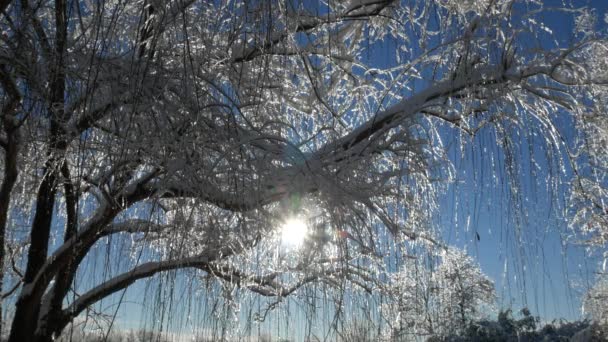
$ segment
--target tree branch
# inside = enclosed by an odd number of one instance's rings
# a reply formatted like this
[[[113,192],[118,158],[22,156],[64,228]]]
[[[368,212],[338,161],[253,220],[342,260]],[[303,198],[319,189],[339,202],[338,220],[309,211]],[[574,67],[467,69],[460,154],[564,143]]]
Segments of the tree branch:
[[[230,245],[215,250],[211,250],[199,255],[180,259],[155,262],[149,262],[138,266],[129,271],[115,277],[97,286],[85,293],[64,310],[62,314],[62,326],[65,326],[70,320],[78,315],[86,308],[97,301],[111,294],[124,289],[138,280],[152,276],[160,272],[186,268],[197,268],[205,270],[209,270],[209,264],[214,261],[232,255],[242,247]]]
[[[235,53],[231,59],[231,63],[241,63],[250,61],[262,55],[268,50],[285,39],[289,34],[293,34],[301,32],[307,32],[324,25],[350,20],[360,19],[370,17],[377,15],[384,9],[396,0],[369,0],[367,1],[354,1],[353,5],[342,13],[324,15],[323,17],[299,14],[295,14],[292,19],[296,22],[295,26],[288,32],[272,36],[269,40],[264,40],[261,45],[249,47]]]

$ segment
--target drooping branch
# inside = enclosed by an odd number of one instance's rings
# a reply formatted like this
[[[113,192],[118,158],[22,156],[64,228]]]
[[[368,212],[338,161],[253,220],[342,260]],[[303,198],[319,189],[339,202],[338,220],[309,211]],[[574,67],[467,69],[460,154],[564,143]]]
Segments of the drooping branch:
[[[173,260],[150,262],[137,266],[131,270],[108,280],[83,294],[63,311],[61,315],[62,327],[87,308],[99,300],[111,294],[124,289],[138,280],[151,277],[159,273],[178,269],[193,268],[202,270],[218,278],[249,290],[263,296],[283,298],[292,294],[307,284],[319,281],[324,281],[335,286],[334,276],[344,277],[370,294],[373,288],[363,282],[375,282],[370,276],[365,274],[366,270],[347,264],[342,267],[328,267],[324,270],[313,272],[303,277],[292,284],[285,286],[276,280],[285,273],[282,272],[273,272],[262,275],[250,275],[242,272],[231,266],[225,265],[219,265],[215,262],[238,253],[250,243],[240,243],[232,246],[226,246],[216,250],[211,250],[196,256]],[[303,272],[308,265],[300,265],[288,272]],[[319,260],[320,265],[335,262],[331,259]],[[354,278],[359,277],[362,281]]]
[[[464,88],[492,82],[516,82],[530,77],[548,72],[548,66],[539,66],[526,68],[515,68],[508,70],[504,70],[494,67],[489,67],[476,70],[469,77],[440,82],[388,109],[380,113],[351,133],[321,148],[315,153],[307,158],[310,162],[305,165],[305,169],[296,169],[292,167],[287,167],[278,171],[274,178],[268,180],[268,184],[282,184],[276,179],[284,179],[286,184],[303,171],[312,175],[321,172],[322,164],[314,161],[324,159],[336,154],[327,152],[353,149],[357,144],[399,124],[403,118],[416,113],[436,99],[456,93]],[[208,192],[202,193],[192,189],[183,187],[178,184],[171,185],[165,182],[155,183],[146,182],[142,184],[135,183],[130,186],[137,189],[135,198],[144,198],[160,194],[160,198],[170,198],[189,197],[198,198],[213,204],[221,208],[233,211],[248,211],[276,201],[289,195],[289,191],[278,193],[268,192],[268,195],[244,196],[227,195],[209,183],[204,187]],[[84,239],[90,242],[83,245],[87,246],[93,241],[90,236],[99,236],[97,231],[85,228],[73,241],[68,241],[65,246],[60,247],[52,259],[60,261],[70,244],[75,243]],[[316,186],[302,188],[307,192],[315,191]],[[132,203],[129,201],[116,201],[120,203]],[[49,265],[59,265],[62,263],[56,262]],[[134,192],[128,189],[127,193]]]
[[[170,260],[144,263],[95,287],[82,295],[67,308],[63,310],[61,327],[65,326],[70,320],[78,315],[89,306],[101,299],[106,297],[111,294],[124,289],[138,280],[150,277],[160,272],[178,269],[189,268],[196,268],[208,270],[211,263],[221,258],[226,258],[243,248],[241,244],[229,245],[217,249],[209,250],[200,255],[174,260]]]
[[[353,1],[350,7],[345,10],[341,13],[332,13],[321,17],[303,13],[288,14],[293,20],[293,27],[283,33],[271,35],[271,38],[263,41],[259,44],[242,49],[233,51],[234,55],[230,58],[232,63],[241,63],[251,61],[264,54],[269,50],[286,39],[289,34],[293,34],[301,32],[308,32],[325,25],[352,20],[358,20],[375,16],[396,0],[367,0],[365,1]]]
[[[103,231],[114,219],[117,215],[130,206],[151,196],[153,194],[145,190],[145,186],[157,173],[157,169],[147,174],[143,175],[127,189],[125,189],[114,199],[110,203],[102,202],[91,217],[82,224],[82,228],[74,235],[66,241],[48,258],[47,262],[43,264],[26,291],[22,292],[22,296],[29,296],[33,294],[40,295],[46,288],[51,279],[64,267],[71,261],[74,265],[78,265],[94,244],[102,237],[111,233],[111,231],[105,232]]]

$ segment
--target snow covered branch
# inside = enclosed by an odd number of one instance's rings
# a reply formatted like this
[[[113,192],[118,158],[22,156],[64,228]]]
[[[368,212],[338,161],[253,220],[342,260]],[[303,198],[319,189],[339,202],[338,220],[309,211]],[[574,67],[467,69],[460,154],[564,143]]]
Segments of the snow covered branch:
[[[188,268],[196,268],[209,271],[211,267],[211,263],[220,259],[228,257],[233,254],[242,247],[236,245],[234,246],[225,246],[215,250],[210,250],[203,254],[191,257],[179,259],[144,263],[124,273],[106,281],[83,294],[67,308],[63,310],[62,317],[62,324],[65,325],[89,306],[101,299],[106,297],[111,294],[126,288],[137,280],[150,277],[158,273],[177,269]]]

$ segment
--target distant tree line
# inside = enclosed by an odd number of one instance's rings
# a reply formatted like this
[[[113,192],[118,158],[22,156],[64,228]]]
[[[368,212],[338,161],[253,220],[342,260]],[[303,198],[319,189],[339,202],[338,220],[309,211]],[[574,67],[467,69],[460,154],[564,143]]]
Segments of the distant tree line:
[[[587,319],[574,321],[558,320],[542,324],[539,317],[533,316],[529,309],[525,308],[516,314],[510,309],[500,311],[495,319],[485,319],[473,321],[449,333],[439,333],[431,335],[425,339],[419,335],[409,334],[402,334],[398,336],[383,336],[367,329],[363,329],[358,325],[354,325],[348,334],[343,335],[338,341],[343,342],[377,341],[388,342],[424,341],[429,342],[546,342],[550,341],[599,342],[608,340],[608,325]]]
[[[521,342],[564,341],[590,342],[595,341],[607,341],[606,327],[587,319],[570,322],[555,320],[549,323],[541,324],[539,317],[534,317],[528,309],[524,307],[516,317],[510,309],[498,312],[497,320],[481,320],[472,323],[461,333],[443,336],[434,336],[426,341],[431,342],[460,342],[468,341],[483,342],[487,341],[504,342],[516,341]]]

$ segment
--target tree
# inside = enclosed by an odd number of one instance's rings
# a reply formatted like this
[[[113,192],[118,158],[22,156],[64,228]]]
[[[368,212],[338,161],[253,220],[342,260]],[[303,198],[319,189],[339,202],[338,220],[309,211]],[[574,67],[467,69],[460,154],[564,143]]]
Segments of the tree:
[[[479,320],[492,308],[495,299],[494,284],[488,277],[484,275],[474,261],[463,252],[456,249],[449,248],[440,254],[440,263],[434,255],[427,263],[416,259],[407,259],[400,271],[393,275],[392,284],[388,287],[387,302],[382,309],[383,316],[386,317],[392,340],[416,340],[423,336],[445,336],[459,333],[465,331],[471,322]]]
[[[442,308],[440,315],[446,320],[443,323],[445,327],[444,331],[460,331],[464,329],[469,325],[471,321],[480,319],[493,307],[496,296],[493,282],[484,274],[476,263],[469,256],[462,252],[457,250],[447,250],[442,257],[443,261],[437,270],[440,301]]]
[[[338,2],[146,0],[111,1],[1,0],[0,75],[2,110],[0,117],[1,184],[0,200],[0,263],[6,290],[2,297],[11,305],[9,341],[49,341],[94,304],[142,279],[183,269],[202,271],[220,283],[279,301],[317,283],[341,291],[348,283],[368,293],[382,285],[384,241],[423,240],[440,244],[428,228],[432,222],[437,181],[451,181],[451,167],[441,140],[447,135],[473,136],[484,130],[492,131],[503,151],[510,151],[513,135],[522,132],[541,135],[549,153],[561,160],[575,154],[563,133],[563,115],[582,125],[589,116],[605,117],[599,93],[605,89],[605,31],[594,32],[593,12],[571,6],[563,14],[576,20],[576,30],[566,44],[556,38],[542,16],[548,10],[537,0],[433,1],[357,0]],[[296,215],[307,221],[310,230],[308,246],[292,253],[276,253],[278,227]],[[105,245],[110,259],[122,261],[89,286],[73,282],[90,271],[84,266],[99,245]]]
[[[608,277],[603,273],[597,280],[593,286],[589,289],[585,295],[583,303],[583,312],[596,322],[606,327],[608,324]]]
[[[450,341],[452,342],[467,341],[502,341],[506,342],[515,341],[601,341],[606,340],[606,335],[598,325],[587,320],[569,322],[564,320],[556,321],[540,326],[538,317],[534,317],[528,309],[524,308],[518,313],[519,318],[514,316],[511,310],[500,311],[496,320],[483,320],[472,322],[466,330],[447,336],[433,336],[428,342]]]

